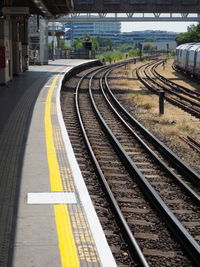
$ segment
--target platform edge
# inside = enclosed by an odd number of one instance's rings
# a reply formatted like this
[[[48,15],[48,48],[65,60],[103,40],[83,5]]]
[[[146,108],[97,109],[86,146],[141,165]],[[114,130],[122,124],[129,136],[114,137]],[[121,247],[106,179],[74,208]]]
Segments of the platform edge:
[[[65,126],[62,114],[60,103],[60,92],[62,84],[64,78],[67,73],[66,73],[61,76],[59,81],[59,85],[56,89],[56,105],[58,120],[61,131],[62,138],[64,143],[65,149],[69,163],[79,195],[81,201],[85,211],[90,227],[96,246],[100,259],[102,266],[110,266],[114,267],[117,266],[107,241],[101,225],[98,218],[90,197],[86,186],[84,181],[77,161],[75,157],[69,137]],[[93,218],[91,219],[88,218]]]

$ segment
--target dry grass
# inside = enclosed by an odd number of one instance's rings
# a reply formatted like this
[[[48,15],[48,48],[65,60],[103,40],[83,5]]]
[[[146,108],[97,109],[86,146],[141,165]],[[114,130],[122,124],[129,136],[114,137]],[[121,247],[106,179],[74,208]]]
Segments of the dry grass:
[[[183,111],[166,102],[165,103],[165,114],[160,116],[159,114],[159,110],[158,97],[153,95],[149,96],[150,95],[141,95],[141,100],[135,102],[139,107],[141,109],[145,109],[141,112],[144,114],[144,119],[153,122],[150,124],[154,125],[158,125],[157,126],[161,125],[164,132],[168,134],[173,134],[174,131],[177,135],[190,135],[195,133],[197,129],[198,119],[192,118],[191,120],[191,115],[190,115]],[[144,112],[148,103],[148,107],[147,111],[149,112],[144,113]],[[193,122],[195,121],[196,123]]]
[[[123,94],[119,97],[124,100],[123,101],[132,111],[135,116],[153,133],[160,139],[164,142],[176,153],[184,160],[190,165],[200,171],[199,160],[200,159],[199,154],[187,145],[184,141],[180,139],[180,136],[184,137],[191,136],[200,142],[200,132],[199,119],[195,118],[184,111],[172,105],[165,101],[165,114],[161,116],[159,114],[159,97],[151,93],[146,89],[145,90],[143,86],[137,79],[126,80],[127,87],[123,89],[130,89],[128,94]],[[171,76],[172,69],[168,66],[165,70],[166,76]],[[133,69],[136,65],[132,65],[132,69],[129,65],[129,77],[134,75]],[[116,82],[111,80],[109,83],[112,88],[112,82]],[[120,70],[121,76],[124,71],[124,70]],[[117,69],[114,75],[118,75]],[[175,75],[173,70],[173,77]],[[116,89],[116,83],[115,86]]]

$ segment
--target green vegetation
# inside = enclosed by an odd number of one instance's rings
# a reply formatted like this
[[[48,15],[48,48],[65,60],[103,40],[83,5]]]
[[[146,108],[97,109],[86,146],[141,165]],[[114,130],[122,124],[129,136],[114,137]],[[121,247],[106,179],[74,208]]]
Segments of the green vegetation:
[[[118,60],[125,59],[127,59],[127,55],[129,57],[138,57],[140,56],[140,52],[139,49],[130,49],[132,50],[128,50],[127,53],[123,53],[118,50],[111,51],[103,53],[95,57],[98,58],[96,59],[103,60],[103,58],[105,62],[110,62],[108,63],[114,62]],[[143,56],[143,53],[141,53],[141,56]]]
[[[119,51],[115,51],[111,52],[106,52],[102,54],[97,56],[96,58],[100,60],[103,60],[104,58],[105,62],[110,62],[108,63],[114,62],[118,60],[120,60],[124,58],[125,58],[124,54]]]
[[[55,48],[61,48],[63,51],[64,49],[67,50],[68,49],[69,51],[72,47],[66,44],[65,44],[64,40],[59,40],[59,42],[56,46]],[[52,42],[50,43],[48,43],[48,49],[51,50],[52,48]]]
[[[175,39],[178,45],[185,43],[194,42],[200,42],[200,22],[197,26],[193,25],[192,24],[189,28],[188,26],[188,31],[184,33],[182,33],[176,36],[176,39]]]
[[[132,49],[128,51],[128,53],[129,57],[136,57],[140,56],[140,51],[137,49]]]
[[[99,45],[98,38],[97,37],[93,37],[93,39],[92,37],[90,41],[92,42],[92,49],[98,51],[100,47]]]
[[[129,57],[136,57],[140,56],[140,51],[137,49],[132,49],[128,51],[126,52],[128,53],[123,53],[118,50],[115,50],[111,52],[111,51],[103,53],[95,57],[98,59],[102,61],[104,59],[105,62],[109,62],[109,63],[124,59],[127,59],[127,55]]]
[[[52,43],[48,43],[48,49],[51,50],[52,48]]]
[[[119,46],[119,50],[125,51],[124,50],[128,51],[134,48],[133,47],[133,46],[129,44],[123,44]]]
[[[66,42],[64,40],[60,40],[59,45],[62,50],[65,49],[65,50],[69,49],[67,50],[71,49],[71,46],[70,46],[64,43]]]
[[[83,40],[86,41],[90,41],[92,42],[92,46],[94,50],[100,50],[98,49],[105,50],[112,50],[114,46],[114,44],[113,40],[105,38],[99,37],[100,36],[95,37],[91,37],[89,34],[85,33],[83,36]]]
[[[126,59],[129,57],[138,57],[143,55],[142,51],[143,50],[138,48],[133,50],[133,46],[129,44],[123,44],[117,47],[114,43],[114,41],[113,40],[99,37],[92,37],[88,34],[85,33],[83,36],[83,40],[78,38],[73,40],[73,48],[76,50],[81,50],[83,46],[84,41],[91,42],[92,42],[92,50],[94,50],[101,54],[97,55],[96,58],[105,62],[109,62],[110,63],[124,59]],[[155,48],[153,46],[149,45],[149,49]],[[66,49],[65,46],[64,49]]]
[[[186,120],[184,120],[180,123],[179,128],[181,130],[187,132],[189,132],[191,129],[190,125],[188,124]]]
[[[175,51],[173,50],[172,49],[172,53],[167,53],[169,54],[165,55],[165,59],[167,60],[173,58],[174,56]]]
[[[82,48],[83,44],[81,39],[77,38],[78,39],[74,39],[73,44],[73,45],[76,50],[80,50]]]
[[[148,43],[143,46],[143,50],[147,51],[151,52],[149,51],[153,51],[157,50],[157,47],[152,45],[151,43]]]
[[[152,103],[148,102],[145,100],[144,99],[143,94],[141,93],[137,93],[134,95],[129,96],[129,98],[131,98],[133,102],[144,109],[149,110],[153,108],[155,106]]]

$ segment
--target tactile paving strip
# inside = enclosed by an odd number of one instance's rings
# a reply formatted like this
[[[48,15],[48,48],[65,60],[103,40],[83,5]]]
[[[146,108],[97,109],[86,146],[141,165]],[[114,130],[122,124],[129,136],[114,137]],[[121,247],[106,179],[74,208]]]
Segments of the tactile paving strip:
[[[100,266],[98,254],[96,250],[95,244],[82,206],[79,200],[77,204],[68,204],[68,210],[70,217],[72,230],[80,264],[82,266]],[[51,117],[52,121],[54,142],[56,150],[57,159],[59,164],[61,178],[63,186],[63,190],[67,192],[72,192],[76,191],[76,189],[73,178],[72,174],[66,155],[65,147],[62,138],[60,127],[58,127],[57,117],[53,115],[55,115],[55,104],[56,103],[52,102]],[[55,101],[55,98],[52,98],[52,101]]]

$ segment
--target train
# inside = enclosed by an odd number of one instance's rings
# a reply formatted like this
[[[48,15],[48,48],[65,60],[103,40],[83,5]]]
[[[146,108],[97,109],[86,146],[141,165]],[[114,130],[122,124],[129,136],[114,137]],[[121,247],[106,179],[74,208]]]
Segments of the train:
[[[175,57],[174,66],[177,70],[183,71],[184,73],[189,75],[200,79],[200,43],[186,43],[179,45],[176,49],[176,53]]]

